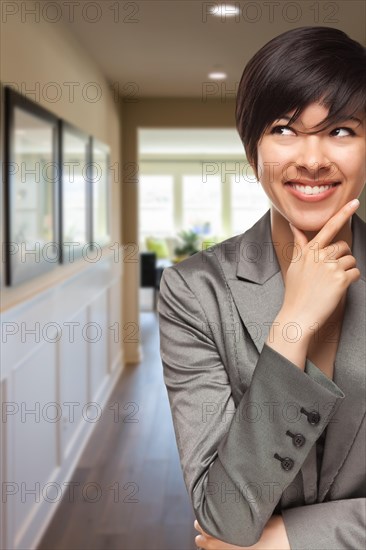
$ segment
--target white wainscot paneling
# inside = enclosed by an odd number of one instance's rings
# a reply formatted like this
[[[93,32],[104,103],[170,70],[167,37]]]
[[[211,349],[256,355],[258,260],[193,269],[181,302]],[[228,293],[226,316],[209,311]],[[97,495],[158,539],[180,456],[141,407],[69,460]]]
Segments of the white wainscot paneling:
[[[85,308],[70,320],[69,330],[63,330],[62,337],[59,341],[59,346],[60,400],[62,410],[61,439],[61,451],[63,460],[67,458],[77,440],[79,434],[80,424],[84,419],[88,401],[87,354],[87,343],[83,335],[83,328],[87,323],[87,311]]]
[[[121,316],[122,305],[121,296],[121,285],[119,281],[117,281],[109,287],[109,309],[108,307],[109,315],[108,323],[109,345],[109,350],[110,354],[109,361],[109,368],[113,371],[118,366],[120,359],[123,334],[123,320]]]
[[[60,420],[59,411],[57,404],[56,390],[57,386],[55,352],[57,346],[53,343],[44,343],[13,371],[12,400],[16,408],[12,417],[11,428],[11,439],[13,446],[13,463],[8,466],[13,466],[12,478],[8,481],[14,482],[15,494],[11,499],[14,520],[17,527],[15,535],[15,545],[17,548],[21,537],[40,503],[49,497],[53,499],[52,489],[47,495],[47,483],[56,477],[58,465],[57,446],[57,424]]]
[[[63,496],[63,490],[70,479],[96,423],[91,418],[99,411],[89,405],[94,401],[101,409],[105,406],[123,367],[124,362],[121,321],[122,262],[113,262],[113,257],[107,256],[69,279],[2,313],[1,378],[2,405],[7,407],[2,431],[1,464],[2,487],[8,490],[2,509],[2,548],[7,550],[36,549]],[[119,328],[116,340],[110,326],[115,323]]]
[[[107,348],[108,342],[108,329],[107,325],[108,313],[108,298],[107,291],[103,291],[89,305],[88,325],[85,327],[84,336],[87,342],[89,353],[90,385],[90,393],[91,401],[98,401],[99,395],[103,391],[106,378],[108,374],[108,352]],[[97,407],[94,414],[98,414]],[[90,413],[92,413],[92,409],[90,406]]]

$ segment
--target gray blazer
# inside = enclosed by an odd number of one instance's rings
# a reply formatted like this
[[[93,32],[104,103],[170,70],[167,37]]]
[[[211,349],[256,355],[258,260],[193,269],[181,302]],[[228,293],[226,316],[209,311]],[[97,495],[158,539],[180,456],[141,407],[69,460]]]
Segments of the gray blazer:
[[[272,323],[283,303],[284,284],[271,236],[269,209],[250,229],[164,270],[158,303],[161,359],[184,480],[199,524],[209,534],[228,543],[246,547],[256,544],[272,514],[282,514],[291,548],[297,550],[362,549],[366,548],[366,390],[365,386],[366,366],[366,225],[356,213],[352,217],[353,242],[352,250],[362,277],[348,288],[342,331],[335,362],[333,381],[307,358],[304,372],[265,343]],[[317,441],[326,428],[326,436],[321,472],[317,477],[316,454]]]

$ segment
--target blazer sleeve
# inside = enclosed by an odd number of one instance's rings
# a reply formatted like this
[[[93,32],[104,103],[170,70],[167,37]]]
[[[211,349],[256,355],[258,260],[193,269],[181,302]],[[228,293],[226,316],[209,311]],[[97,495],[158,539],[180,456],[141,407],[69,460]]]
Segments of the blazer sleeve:
[[[258,541],[283,492],[292,482],[301,468],[310,450],[330,420],[333,409],[344,395],[338,386],[311,363],[307,365],[317,372],[315,380],[286,358],[265,344],[259,356],[250,385],[236,407],[233,398],[227,371],[214,340],[214,335],[208,332],[209,323],[199,296],[194,294],[175,265],[163,270],[158,304],[161,359],[184,480],[198,522],[208,534],[225,542],[240,546],[252,546]]]
[[[291,550],[326,550],[330,549],[339,550],[353,549],[357,550],[366,548],[366,498],[354,498],[356,499],[339,500],[288,509],[281,511]]]

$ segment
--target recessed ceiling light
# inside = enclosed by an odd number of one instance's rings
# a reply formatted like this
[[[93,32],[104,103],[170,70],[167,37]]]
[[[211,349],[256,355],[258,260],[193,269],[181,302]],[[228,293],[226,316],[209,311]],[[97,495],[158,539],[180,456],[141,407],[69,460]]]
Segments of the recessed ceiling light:
[[[222,80],[227,78],[227,74],[224,72],[220,72],[216,71],[218,72],[210,72],[208,76],[211,79],[218,80]]]
[[[238,7],[230,4],[221,4],[219,5],[215,5],[210,8],[209,12],[213,15],[221,17],[229,17],[239,15],[240,11]]]

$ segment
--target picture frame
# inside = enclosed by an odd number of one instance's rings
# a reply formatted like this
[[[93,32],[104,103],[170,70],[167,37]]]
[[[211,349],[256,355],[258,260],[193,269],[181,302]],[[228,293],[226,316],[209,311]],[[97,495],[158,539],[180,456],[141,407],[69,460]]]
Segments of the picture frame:
[[[9,86],[4,86],[5,101],[4,150],[4,197],[5,203],[4,216],[5,286],[16,286],[44,273],[55,269],[60,261],[59,238],[59,118],[41,106],[22,95]]]
[[[94,248],[103,247],[111,242],[111,229],[110,225],[111,207],[111,194],[110,183],[111,179],[110,174],[110,147],[96,138],[92,137],[92,161],[91,184],[91,207],[92,217],[91,230],[92,236],[91,240]]]
[[[82,257],[90,245],[91,241],[91,173],[92,169],[91,162],[91,137],[80,129],[68,122],[61,120],[60,127],[61,195],[59,216],[60,220],[60,246],[62,263],[72,263]]]

